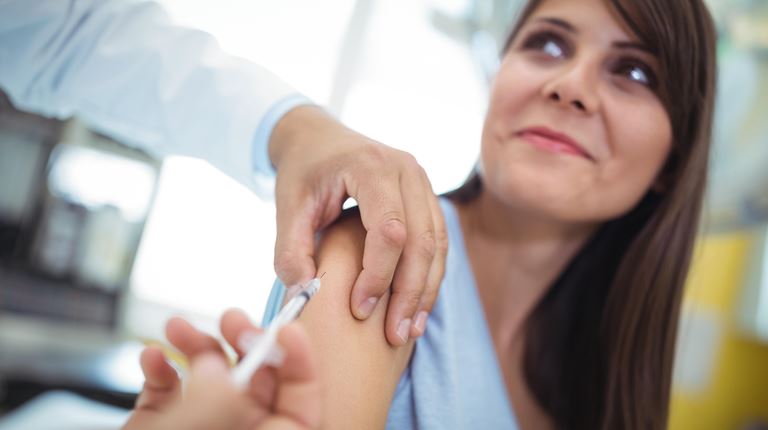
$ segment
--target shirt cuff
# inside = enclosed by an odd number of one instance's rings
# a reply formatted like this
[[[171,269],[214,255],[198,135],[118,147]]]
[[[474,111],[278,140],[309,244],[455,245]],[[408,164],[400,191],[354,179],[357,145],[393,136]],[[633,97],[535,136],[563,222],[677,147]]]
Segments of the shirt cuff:
[[[273,130],[280,119],[291,110],[299,106],[306,105],[314,105],[315,103],[305,96],[297,93],[284,98],[273,105],[263,117],[256,130],[253,142],[252,153],[252,161],[253,171],[257,181],[261,182],[265,180],[269,180],[273,181],[276,175],[276,171],[269,157],[268,147],[270,138]]]

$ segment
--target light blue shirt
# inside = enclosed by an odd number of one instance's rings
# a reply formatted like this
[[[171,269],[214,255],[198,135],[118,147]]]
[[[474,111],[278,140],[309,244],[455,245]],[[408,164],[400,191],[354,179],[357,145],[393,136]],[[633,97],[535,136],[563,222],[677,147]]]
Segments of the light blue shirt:
[[[274,178],[274,170],[268,157],[267,146],[271,132],[278,120],[293,107],[310,102],[267,70],[253,63],[224,53],[213,37],[201,31],[176,26],[157,3],[140,0],[0,0],[0,86],[18,108],[56,118],[65,118],[75,115],[95,129],[156,156],[185,155],[204,159],[240,182],[263,194],[271,190],[262,186],[264,178]]]
[[[517,429],[517,423],[509,401],[503,376],[486,322],[482,305],[476,289],[474,278],[465,249],[461,227],[456,210],[448,200],[440,199],[449,239],[445,276],[424,335],[417,340],[409,365],[401,377],[388,416],[387,428],[392,430],[413,429]],[[280,308],[285,289],[277,281],[270,295],[264,317],[263,326],[272,320]]]

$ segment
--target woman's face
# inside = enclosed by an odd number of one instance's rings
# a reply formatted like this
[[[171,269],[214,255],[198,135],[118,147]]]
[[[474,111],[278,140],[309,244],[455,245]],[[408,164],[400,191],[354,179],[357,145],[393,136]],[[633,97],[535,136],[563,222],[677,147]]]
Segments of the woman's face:
[[[602,0],[544,0],[523,25],[505,55],[493,85],[482,137],[482,175],[486,189],[505,204],[561,221],[594,223],[618,217],[632,208],[654,183],[672,145],[671,123],[656,90],[663,76],[658,76],[656,59]]]

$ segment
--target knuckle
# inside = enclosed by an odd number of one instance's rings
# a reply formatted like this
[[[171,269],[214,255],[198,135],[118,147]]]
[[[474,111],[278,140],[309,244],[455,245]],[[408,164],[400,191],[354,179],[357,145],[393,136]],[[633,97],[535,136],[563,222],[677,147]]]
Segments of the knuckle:
[[[400,151],[400,155],[404,163],[408,166],[415,169],[420,169],[421,167],[418,163],[416,157],[412,154],[408,152],[402,151]]]
[[[393,286],[393,293],[398,296],[399,300],[414,306],[420,301],[425,292],[425,282],[409,282],[404,279]]]
[[[397,295],[396,300],[409,309],[415,309],[419,304],[421,300],[422,296],[422,291],[414,288],[403,288],[396,292]]]
[[[388,288],[390,283],[390,279],[386,272],[382,271],[370,271],[367,277],[367,281],[368,289],[374,290],[376,292],[382,292]]]
[[[427,313],[431,313],[435,303],[436,299],[436,295],[425,294],[419,303],[418,308],[419,311],[426,311]]]
[[[435,257],[436,249],[436,242],[435,235],[433,231],[427,231],[418,236],[417,247],[418,253],[422,256],[431,261]]]
[[[296,257],[294,253],[288,250],[284,250],[275,253],[274,260],[274,267],[275,271],[278,275],[282,277],[289,271],[296,260]]]
[[[387,149],[384,145],[378,144],[370,144],[362,148],[363,154],[364,159],[370,164],[375,166],[379,166],[385,164],[388,158]]]
[[[421,301],[422,294],[423,292],[419,290],[412,290],[406,292],[404,299],[408,306],[415,309]]]
[[[405,224],[400,217],[394,216],[390,216],[379,225],[379,232],[387,245],[402,249],[405,245],[407,238],[407,230]]]

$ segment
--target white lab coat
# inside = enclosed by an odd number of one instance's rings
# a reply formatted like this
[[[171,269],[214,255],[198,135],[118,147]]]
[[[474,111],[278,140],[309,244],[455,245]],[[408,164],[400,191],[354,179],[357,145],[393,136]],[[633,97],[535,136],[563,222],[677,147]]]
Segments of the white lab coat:
[[[161,7],[153,2],[133,0],[0,0],[0,86],[18,108],[58,118],[76,115],[93,128],[157,156],[176,154],[203,158],[243,184],[255,189],[254,173],[268,176],[274,174],[267,156],[267,143],[272,127],[288,109],[307,101],[292,88],[265,69],[253,63],[224,53],[213,37],[201,31],[175,26]]]

